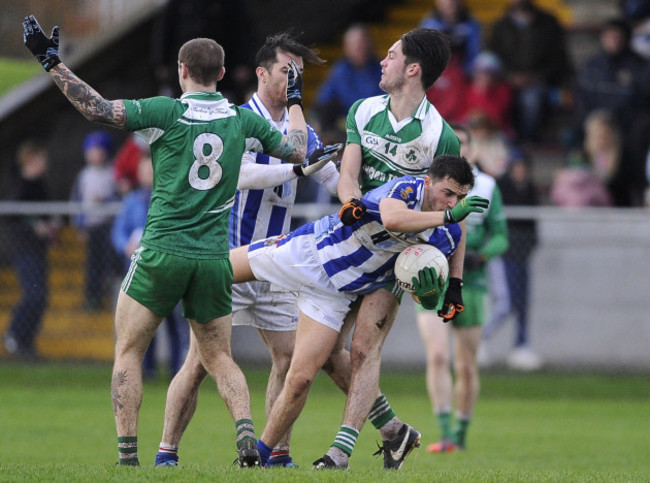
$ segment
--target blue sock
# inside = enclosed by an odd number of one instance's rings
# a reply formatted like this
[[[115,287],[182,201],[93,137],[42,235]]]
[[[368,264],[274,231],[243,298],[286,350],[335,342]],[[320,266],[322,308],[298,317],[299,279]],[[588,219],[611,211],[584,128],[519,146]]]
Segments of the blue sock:
[[[268,467],[280,466],[285,467],[293,467],[292,456],[291,458],[289,449],[284,450],[273,450],[267,464]]]
[[[261,461],[261,465],[262,467],[266,466],[267,463],[270,457],[272,450],[273,449],[267,446],[267,445],[263,443],[261,439],[257,439],[257,448],[259,452]]]

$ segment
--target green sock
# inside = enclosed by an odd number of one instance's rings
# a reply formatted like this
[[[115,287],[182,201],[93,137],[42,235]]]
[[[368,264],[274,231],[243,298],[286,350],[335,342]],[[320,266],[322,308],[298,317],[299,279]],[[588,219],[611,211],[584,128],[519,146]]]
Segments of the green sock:
[[[253,421],[249,419],[242,419],[235,422],[237,436],[236,437],[236,445],[239,450],[248,442],[252,440],[255,444],[256,442]]]
[[[465,444],[467,431],[470,424],[471,419],[458,419],[456,428],[454,436],[454,441],[459,447],[464,448]]]
[[[395,417],[395,414],[387,400],[384,394],[383,394],[377,398],[372,407],[368,417],[371,422],[376,429],[378,429],[385,425],[389,421]]]
[[[352,453],[357,439],[359,435],[359,431],[351,427],[343,425],[340,429],[335,438],[334,443],[331,445],[343,451],[350,457]]]
[[[440,429],[441,429],[442,439],[450,439],[452,434],[451,431],[451,411],[441,412],[436,414],[438,421]]]
[[[137,436],[125,436],[117,438],[118,446],[118,465],[139,466],[139,463],[137,451]]]

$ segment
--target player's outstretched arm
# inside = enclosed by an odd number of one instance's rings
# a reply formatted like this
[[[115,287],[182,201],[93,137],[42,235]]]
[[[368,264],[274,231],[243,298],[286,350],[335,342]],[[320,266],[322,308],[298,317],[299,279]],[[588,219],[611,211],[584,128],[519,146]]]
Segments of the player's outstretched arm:
[[[30,15],[23,20],[23,39],[25,44],[43,67],[52,77],[55,83],[74,107],[90,121],[111,125],[115,127],[123,127],[127,124],[124,104],[121,100],[113,101],[106,100],[62,63],[59,56],[59,27],[54,27],[50,38],[46,36],[34,16]]]
[[[64,64],[60,64],[49,71],[55,83],[74,107],[88,120],[121,128],[125,127],[126,123],[126,113],[124,104],[122,100],[109,101],[105,99],[91,87],[79,78],[68,68]]]

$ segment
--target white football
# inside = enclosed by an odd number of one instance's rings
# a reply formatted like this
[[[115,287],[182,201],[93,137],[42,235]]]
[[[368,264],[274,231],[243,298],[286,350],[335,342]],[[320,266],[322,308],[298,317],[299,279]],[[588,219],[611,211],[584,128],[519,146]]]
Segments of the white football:
[[[398,286],[406,292],[410,294],[414,294],[414,287],[412,281],[412,277],[418,278],[418,272],[424,268],[429,267],[434,268],[439,278],[447,280],[449,271],[448,262],[444,254],[434,246],[426,244],[416,244],[408,247],[400,253],[396,260],[394,270]]]

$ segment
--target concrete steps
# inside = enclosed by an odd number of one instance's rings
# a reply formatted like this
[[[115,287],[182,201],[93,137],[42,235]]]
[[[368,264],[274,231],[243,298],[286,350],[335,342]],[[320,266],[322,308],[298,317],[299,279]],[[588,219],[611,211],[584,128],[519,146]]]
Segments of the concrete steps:
[[[106,361],[112,360],[114,340],[113,329],[113,310],[89,312],[83,310],[83,293],[85,250],[83,244],[74,229],[67,227],[61,231],[58,242],[50,249],[49,256],[50,271],[49,276],[49,303],[43,318],[42,328],[37,339],[37,350],[49,359],[80,360],[88,359]],[[21,294],[18,282],[11,266],[0,268],[0,332],[4,332],[11,315],[11,310]]]

